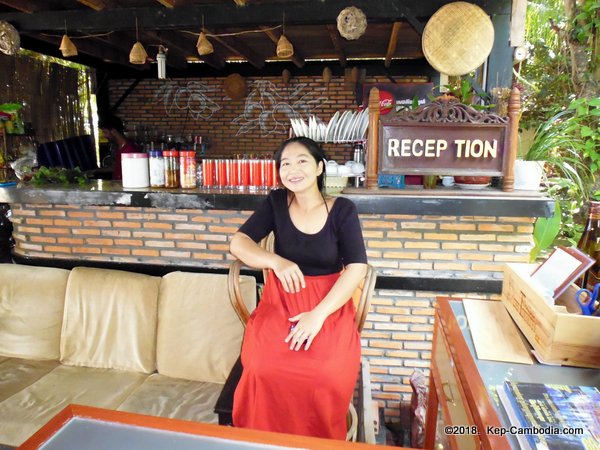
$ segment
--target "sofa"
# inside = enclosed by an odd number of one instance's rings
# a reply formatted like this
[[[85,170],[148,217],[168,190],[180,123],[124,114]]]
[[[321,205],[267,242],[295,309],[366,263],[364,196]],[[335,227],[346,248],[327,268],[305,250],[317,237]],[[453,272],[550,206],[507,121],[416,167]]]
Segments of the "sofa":
[[[138,413],[193,421],[217,423],[214,406],[229,373],[239,354],[244,328],[229,300],[227,274],[172,272],[160,277],[119,270],[84,267],[76,267],[71,270],[13,264],[0,264],[0,444],[18,446],[67,405],[72,403]],[[249,276],[240,276],[240,284],[248,309],[256,306],[256,280]]]

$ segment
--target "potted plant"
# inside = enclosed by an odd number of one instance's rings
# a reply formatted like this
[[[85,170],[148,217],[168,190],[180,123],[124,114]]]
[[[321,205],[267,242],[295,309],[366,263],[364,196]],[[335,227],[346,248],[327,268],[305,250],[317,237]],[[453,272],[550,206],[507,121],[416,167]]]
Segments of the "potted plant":
[[[585,143],[578,135],[581,124],[579,118],[572,109],[567,109],[554,115],[538,126],[526,151],[521,150],[519,157],[515,162],[515,189],[538,190],[542,179],[544,165],[551,174],[570,180],[581,191],[585,190],[586,180],[591,175],[590,171],[583,158],[585,154],[584,148]]]

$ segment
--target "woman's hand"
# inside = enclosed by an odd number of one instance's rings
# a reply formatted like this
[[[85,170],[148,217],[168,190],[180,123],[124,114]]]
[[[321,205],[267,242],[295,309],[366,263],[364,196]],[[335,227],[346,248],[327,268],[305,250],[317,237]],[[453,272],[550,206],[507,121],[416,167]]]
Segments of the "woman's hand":
[[[304,276],[297,264],[284,258],[279,257],[273,267],[274,273],[281,282],[285,292],[292,293],[296,293],[300,291],[300,289],[306,287]]]
[[[313,311],[302,313],[288,319],[291,322],[296,322],[292,326],[290,332],[283,342],[290,343],[290,350],[298,351],[305,342],[305,350],[309,349],[313,341],[321,329],[326,318],[314,310]]]

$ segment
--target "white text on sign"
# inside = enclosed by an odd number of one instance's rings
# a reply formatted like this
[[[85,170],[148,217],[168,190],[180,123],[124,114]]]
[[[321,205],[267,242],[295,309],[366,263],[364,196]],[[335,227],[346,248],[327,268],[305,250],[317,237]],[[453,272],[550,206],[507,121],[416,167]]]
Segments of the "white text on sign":
[[[394,157],[439,158],[441,153],[445,151],[449,148],[448,141],[441,139],[389,139],[387,147],[387,157]],[[457,139],[451,142],[457,158],[496,158],[498,153],[498,141],[495,139],[490,141],[478,139],[471,140],[467,139]]]

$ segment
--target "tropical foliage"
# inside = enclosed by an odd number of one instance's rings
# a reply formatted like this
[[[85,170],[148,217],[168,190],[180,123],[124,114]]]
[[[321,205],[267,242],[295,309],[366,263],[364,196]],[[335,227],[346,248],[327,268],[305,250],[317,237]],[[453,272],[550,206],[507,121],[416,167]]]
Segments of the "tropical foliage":
[[[523,128],[536,130],[531,148],[524,152],[525,159],[547,160],[548,194],[555,198],[559,206],[554,217],[549,219],[539,219],[535,225],[534,236],[535,246],[531,255],[534,259],[544,248],[557,243],[575,244],[581,232],[584,208],[589,198],[600,198],[600,0],[528,0],[526,28],[529,58],[518,68],[517,77],[523,91],[523,113],[520,124]]]

